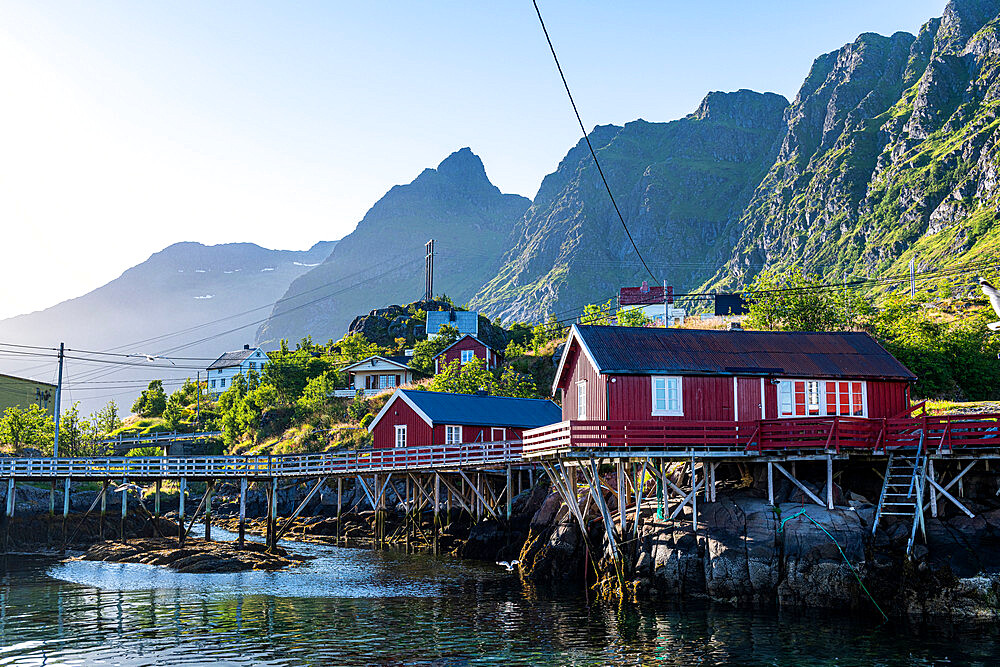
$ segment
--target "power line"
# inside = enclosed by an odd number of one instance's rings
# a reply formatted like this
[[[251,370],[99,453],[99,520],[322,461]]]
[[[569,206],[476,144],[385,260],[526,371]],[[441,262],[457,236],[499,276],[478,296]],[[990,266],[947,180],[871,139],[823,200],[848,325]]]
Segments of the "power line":
[[[627,236],[640,260],[654,282],[659,281],[649,268],[641,254],[634,240],[620,211],[609,184],[603,172],[573,97],[566,78],[541,14],[537,0],[532,0],[541,26],[570,102],[586,142],[610,199]]]

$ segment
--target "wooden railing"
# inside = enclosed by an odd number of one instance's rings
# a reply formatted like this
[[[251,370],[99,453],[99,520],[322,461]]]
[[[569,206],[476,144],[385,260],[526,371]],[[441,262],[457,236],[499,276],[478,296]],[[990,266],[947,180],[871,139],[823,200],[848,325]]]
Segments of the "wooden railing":
[[[399,472],[436,469],[473,468],[494,465],[516,465],[521,463],[522,442],[518,440],[466,443],[460,444],[298,455],[254,456],[120,457],[79,458],[0,458],[0,478],[70,478],[86,479],[199,478],[280,477],[297,478],[344,474],[361,474],[377,472]]]
[[[680,451],[740,455],[797,450],[809,450],[839,453],[843,451],[882,453],[892,449],[919,447],[922,433],[924,445],[931,453],[951,453],[957,450],[1000,450],[1000,414],[983,415],[951,415],[874,419],[855,417],[821,417],[729,422],[671,420],[657,421],[621,421],[571,420],[524,432],[524,452],[526,457],[575,449]]]

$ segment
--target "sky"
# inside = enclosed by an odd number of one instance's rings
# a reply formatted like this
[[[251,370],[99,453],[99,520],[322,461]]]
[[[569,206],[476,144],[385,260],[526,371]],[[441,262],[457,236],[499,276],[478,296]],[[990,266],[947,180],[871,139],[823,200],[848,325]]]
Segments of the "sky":
[[[393,185],[404,183],[466,145],[483,159],[489,177],[501,190],[533,197],[541,180],[581,137],[529,0],[497,2],[272,2],[0,0],[0,220],[5,250],[0,267],[0,318],[37,310],[93,290],[172,242],[197,241],[207,244],[250,241],[269,248],[300,249],[348,235],[369,207]],[[628,1],[538,0],[586,126],[636,120],[669,121],[690,113],[708,91],[746,88],[794,96],[815,57],[854,40],[861,32],[916,32],[927,19],[942,13],[945,0],[774,0]]]

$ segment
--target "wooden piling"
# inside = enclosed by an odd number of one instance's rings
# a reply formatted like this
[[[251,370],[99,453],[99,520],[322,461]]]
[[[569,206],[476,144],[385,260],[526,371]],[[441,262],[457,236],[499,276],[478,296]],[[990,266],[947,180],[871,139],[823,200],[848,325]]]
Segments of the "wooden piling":
[[[206,542],[211,542],[212,510],[212,498],[214,487],[214,480],[210,480],[206,483],[205,500],[204,529],[205,534],[204,538]]]
[[[338,476],[337,481],[337,512],[336,541],[339,545],[342,533],[342,498],[343,478]]]
[[[185,530],[184,526],[185,520],[185,500],[187,484],[186,479],[182,477],[179,481],[179,494],[178,517],[178,522],[179,532],[178,536],[179,542],[179,546],[183,548],[185,536]]]
[[[100,498],[99,536],[102,541],[104,538],[104,530],[107,507],[107,493],[109,484],[108,480],[103,480]]]
[[[507,502],[506,507],[506,517],[509,522],[511,518],[513,507],[513,489],[512,470],[512,466],[508,464],[506,471],[506,498]]]
[[[159,535],[162,535],[160,531],[161,503],[161,480],[157,479],[155,483],[154,500],[154,514],[153,523],[155,532]]]
[[[70,496],[71,480],[67,477],[64,483],[63,511],[62,516],[62,542],[65,549],[67,534],[67,524],[70,507]]]
[[[127,491],[124,487],[128,484],[127,479],[123,479],[122,484],[123,487],[121,493],[121,508],[120,531],[120,539],[122,543],[126,543],[126,531],[127,509]]]
[[[239,514],[238,537],[238,547],[243,550],[245,541],[246,498],[248,482],[247,477],[241,478],[240,487]]]
[[[435,471],[434,476],[434,486],[433,531],[433,550],[435,555],[438,555],[439,551],[440,512],[440,476]]]
[[[3,552],[7,554],[8,546],[9,532],[13,517],[16,503],[15,498],[16,490],[14,478],[9,478],[7,488],[5,513],[4,514],[3,537]]]

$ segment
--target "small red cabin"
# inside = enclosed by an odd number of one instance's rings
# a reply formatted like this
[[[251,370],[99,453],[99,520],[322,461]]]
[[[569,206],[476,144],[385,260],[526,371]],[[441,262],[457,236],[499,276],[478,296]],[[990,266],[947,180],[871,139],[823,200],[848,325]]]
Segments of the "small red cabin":
[[[854,332],[820,333],[699,330],[575,325],[569,335],[552,390],[563,392],[562,420],[637,420],[746,421],[766,419],[837,416],[877,418],[897,416],[909,408],[909,387],[916,377],[867,334]]]
[[[461,394],[398,389],[367,428],[373,435],[374,449],[451,444],[520,440],[524,430],[541,427],[560,420],[560,407],[549,400]]]
[[[435,367],[435,374],[439,373],[449,364],[457,360],[464,365],[474,358],[481,358],[489,369],[495,369],[502,361],[502,354],[496,351],[471,334],[466,334],[457,340],[434,357]]]

